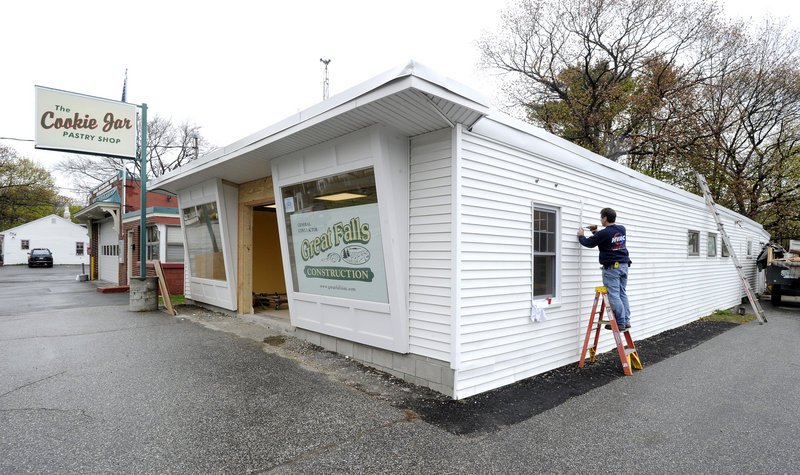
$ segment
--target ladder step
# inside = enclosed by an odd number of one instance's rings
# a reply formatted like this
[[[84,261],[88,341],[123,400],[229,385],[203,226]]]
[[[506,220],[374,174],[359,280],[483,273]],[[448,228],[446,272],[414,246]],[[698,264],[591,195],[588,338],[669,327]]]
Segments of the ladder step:
[[[637,351],[636,349],[627,348],[626,346],[625,350],[625,354],[628,355],[638,352]]]

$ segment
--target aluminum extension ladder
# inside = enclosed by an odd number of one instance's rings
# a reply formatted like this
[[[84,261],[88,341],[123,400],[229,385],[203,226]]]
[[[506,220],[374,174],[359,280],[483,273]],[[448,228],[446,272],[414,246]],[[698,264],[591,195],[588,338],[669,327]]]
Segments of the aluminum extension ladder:
[[[629,330],[620,331],[608,298],[606,287],[596,287],[595,298],[578,367],[584,367],[587,349],[590,355],[590,362],[594,362],[601,329],[604,324],[611,327],[624,373],[632,376],[632,368],[642,370],[642,365]],[[594,328],[595,333],[592,345],[588,345]],[[621,332],[625,338],[625,345],[622,341]],[[608,316],[607,320],[603,319],[604,314]],[[598,316],[598,303],[600,307]],[[597,314],[597,322],[594,321]]]
[[[762,308],[752,291],[742,267],[721,221],[720,214],[716,209],[716,205],[712,197],[707,181],[700,173],[696,173],[697,180],[703,193],[704,200],[709,207],[716,223],[717,228],[729,252],[736,269],[752,307],[755,311],[760,324],[768,322]]]

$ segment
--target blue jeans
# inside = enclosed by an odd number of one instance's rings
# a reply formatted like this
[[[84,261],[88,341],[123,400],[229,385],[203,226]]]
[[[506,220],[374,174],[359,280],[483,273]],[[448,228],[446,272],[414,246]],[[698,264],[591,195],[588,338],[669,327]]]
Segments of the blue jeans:
[[[621,327],[630,323],[630,309],[626,289],[628,277],[628,263],[620,263],[618,268],[611,266],[607,269],[603,269],[603,283],[606,288],[611,307],[614,312],[617,324]]]

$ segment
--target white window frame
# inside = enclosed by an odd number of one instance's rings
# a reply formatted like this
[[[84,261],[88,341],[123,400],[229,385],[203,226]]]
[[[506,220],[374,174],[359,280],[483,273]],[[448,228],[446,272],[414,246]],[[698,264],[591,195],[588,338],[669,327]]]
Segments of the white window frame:
[[[707,235],[707,246],[706,244],[707,252],[707,257],[717,257],[717,234],[710,231]],[[713,240],[713,251],[711,246]]]
[[[560,282],[561,270],[560,266],[561,246],[561,211],[559,207],[543,203],[533,202],[531,204],[531,295],[534,300],[549,298],[556,299],[560,298]],[[553,237],[554,241],[554,252],[539,253],[535,252],[536,242],[535,215],[536,211],[552,212],[555,216]],[[537,255],[551,255],[553,258],[552,294],[539,295],[535,295],[535,259]]]
[[[687,230],[687,255],[691,257],[696,257],[700,255],[700,231],[694,230]],[[696,237],[696,247],[691,247],[692,241],[692,237],[694,234]]]
[[[161,231],[157,224],[146,225],[146,243],[147,247],[146,254],[146,260],[149,261],[160,260],[160,243]],[[153,237],[151,231],[154,231],[156,239],[154,240],[151,238]],[[154,256],[155,251],[155,258]]]

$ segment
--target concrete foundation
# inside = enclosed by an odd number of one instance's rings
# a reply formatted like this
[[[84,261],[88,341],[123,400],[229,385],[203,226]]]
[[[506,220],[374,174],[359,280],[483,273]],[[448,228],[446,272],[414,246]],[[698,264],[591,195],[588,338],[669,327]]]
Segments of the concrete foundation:
[[[154,276],[149,276],[145,277],[132,277],[130,281],[130,289],[129,293],[130,297],[129,306],[129,311],[151,311],[158,310],[158,277]]]
[[[449,362],[419,355],[398,353],[292,326],[289,321],[287,309],[271,313],[243,314],[188,299],[187,302],[218,312],[238,317],[243,319],[309,342],[331,351],[351,358],[365,365],[387,373],[416,385],[426,387],[450,397],[454,395],[455,372],[450,366]]]
[[[295,328],[296,336],[326,349],[354,359],[363,364],[387,373],[416,385],[426,387],[450,397],[454,395],[454,371],[450,366],[448,362],[414,354],[402,354],[299,328]]]

